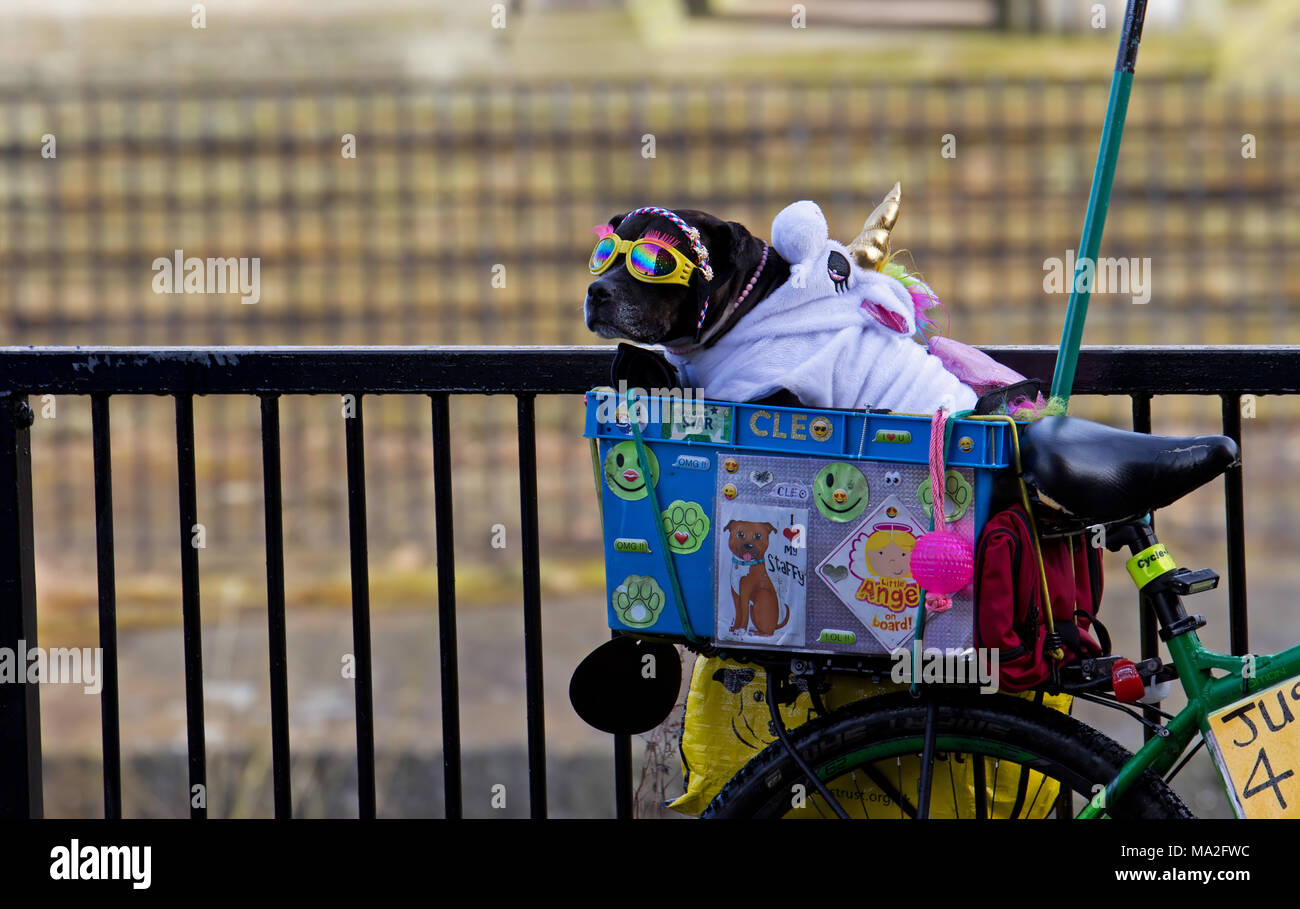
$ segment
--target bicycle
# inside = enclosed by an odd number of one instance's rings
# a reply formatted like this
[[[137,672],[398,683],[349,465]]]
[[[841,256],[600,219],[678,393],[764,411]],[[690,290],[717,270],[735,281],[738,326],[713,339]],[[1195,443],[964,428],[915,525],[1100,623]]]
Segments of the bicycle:
[[[1186,613],[1181,598],[1218,585],[1214,571],[1178,569],[1157,537],[1148,516],[1228,469],[1238,460],[1235,443],[1225,437],[1163,438],[1100,427],[1094,438],[1059,444],[1030,426],[1024,430],[1038,503],[1023,502],[1051,532],[1070,533],[1100,527],[1110,550],[1130,549],[1129,570],[1171,653],[1170,665],[1153,658],[1134,664],[1112,654],[1058,667],[1049,689],[1123,708],[1154,734],[1136,754],[1068,715],[1006,695],[977,695],[951,687],[913,686],[913,693],[880,695],[828,713],[817,697],[831,671],[888,672],[888,667],[856,655],[746,651],[745,658],[768,669],[766,700],[777,739],[726,782],[703,814],[707,817],[786,815],[802,799],[823,815],[848,816],[831,789],[861,798],[866,815],[865,783],[886,794],[890,813],[923,818],[929,816],[937,762],[969,764],[975,817],[992,815],[1004,761],[1018,775],[1011,815],[1042,813],[1038,797],[1048,792],[1056,816],[1075,818],[1074,799],[1085,799],[1077,817],[1191,817],[1167,783],[1202,746],[1191,741],[1208,742],[1234,808],[1239,815],[1300,814],[1300,735],[1285,736],[1300,710],[1300,645],[1269,655],[1232,656],[1207,650],[1195,634],[1206,620]],[[610,607],[610,627],[645,638],[685,639],[691,648],[710,654],[720,647],[693,632],[691,603],[707,603],[717,594],[696,553],[710,530],[701,501],[743,498],[744,481],[712,480],[718,465],[686,448],[673,462],[698,476],[677,486],[681,513],[693,517],[682,526],[677,556],[662,529],[655,489],[659,464],[645,449],[635,415],[619,435],[593,415],[590,401],[587,427],[599,495],[601,468],[595,441],[602,436],[611,493],[623,500],[650,499],[642,521],[623,506],[601,514],[629,536],[607,540],[606,560],[612,595],[624,608]],[[1099,250],[1145,14],[1145,0],[1128,0],[1075,274],[1050,394],[1069,401],[1091,288],[1082,271]],[[867,430],[875,412],[817,411],[805,415],[776,406],[749,416],[774,419],[770,429],[753,426],[742,443],[732,425],[746,405],[704,402],[713,427],[698,438],[739,471],[729,452],[787,455],[818,455],[818,442],[859,438],[857,449],[822,445],[830,458],[871,459],[869,438],[886,438],[906,453],[915,429],[893,416],[883,416],[875,437]],[[988,516],[990,476],[1008,466],[1002,440],[971,423],[962,448],[947,455],[974,477],[976,530]],[[1180,683],[1189,703],[1176,717],[1149,706],[1164,722],[1149,721],[1121,703],[1113,687],[1121,668],[1141,688]],[[792,677],[807,689],[820,717],[786,731],[778,705],[789,700]],[[920,756],[915,804],[902,785],[902,761]],[[683,556],[700,567],[686,586],[673,564]],[[823,628],[818,642],[841,643],[841,630]],[[695,629],[710,627],[708,606],[695,611]],[[697,439],[665,425],[664,440]],[[803,530],[792,517],[781,529],[791,538]],[[651,554],[664,562],[637,562],[625,553]],[[669,581],[670,591],[661,589],[644,564]],[[637,485],[615,489],[619,470]],[[1177,456],[1156,475],[1151,466],[1171,454]],[[773,478],[760,464],[752,482]],[[1039,778],[1035,793],[1026,790],[1035,773]],[[788,433],[778,430],[781,411]]]
[[[982,695],[959,689],[929,688],[918,698],[906,693],[871,698],[821,716],[790,732],[783,728],[777,710],[780,661],[768,661],[769,704],[780,740],[757,756],[723,787],[705,812],[705,817],[769,817],[787,814],[802,786],[820,814],[847,814],[831,791],[862,795],[866,782],[879,788],[903,757],[920,756],[922,771],[915,798],[893,786],[892,816],[927,817],[936,761],[971,760],[976,781],[974,817],[988,817],[987,792],[995,792],[1004,763],[1032,769],[1041,776],[1035,794],[1022,793],[1025,814],[1033,809],[1048,779],[1061,785],[1052,813],[1061,818],[1186,818],[1194,815],[1167,784],[1206,742],[1238,816],[1296,816],[1300,801],[1300,739],[1292,722],[1300,710],[1300,645],[1269,655],[1231,656],[1206,649],[1196,634],[1206,619],[1185,612],[1182,597],[1214,588],[1219,577],[1212,571],[1177,568],[1145,516],[1156,498],[1176,500],[1228,468],[1236,459],[1236,445],[1226,438],[1166,439],[1110,429],[1103,459],[1130,480],[1111,486],[1103,505],[1056,528],[1105,527],[1105,548],[1130,550],[1129,571],[1157,621],[1172,663],[1148,658],[1137,667],[1145,685],[1178,682],[1187,696],[1187,706],[1175,716],[1159,710],[1162,723],[1150,723],[1115,700],[1110,671],[1120,656],[1108,656],[1066,667],[1053,689],[1122,707],[1156,734],[1135,754],[1077,719],[1007,695]],[[1054,464],[1054,474],[1038,476],[1036,492],[1056,502],[1076,503],[1088,495],[1089,453],[1035,444],[1032,423],[1025,433],[1027,457]],[[1160,487],[1137,483],[1134,474],[1152,452],[1198,446],[1179,467],[1166,469]],[[1116,506],[1142,511],[1144,517],[1115,520]],[[1047,522],[1060,515],[1035,503],[1037,513]],[[1075,799],[1081,795],[1084,805],[1076,814]],[[816,678],[819,669],[799,666]]]

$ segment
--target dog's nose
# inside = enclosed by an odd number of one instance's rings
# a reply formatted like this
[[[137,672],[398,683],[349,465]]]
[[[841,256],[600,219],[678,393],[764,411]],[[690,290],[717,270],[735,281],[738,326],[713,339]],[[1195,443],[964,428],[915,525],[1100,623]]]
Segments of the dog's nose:
[[[592,329],[597,310],[608,303],[612,299],[609,289],[597,283],[592,283],[588,288],[584,308],[585,321],[588,328]]]

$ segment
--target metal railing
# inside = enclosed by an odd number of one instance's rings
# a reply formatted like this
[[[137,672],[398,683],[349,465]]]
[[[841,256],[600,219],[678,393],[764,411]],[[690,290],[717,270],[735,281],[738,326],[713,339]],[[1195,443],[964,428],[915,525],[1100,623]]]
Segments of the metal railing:
[[[320,82],[82,83],[0,88],[0,344],[188,345],[561,344],[592,341],[580,316],[593,223],[645,204],[705,209],[768,237],[773,216],[796,199],[818,200],[836,237],[852,236],[895,180],[903,181],[904,209],[895,239],[948,306],[944,333],[972,344],[1044,343],[1059,337],[1056,310],[1043,304],[1043,262],[1076,247],[1096,152],[1111,51],[1089,78],[827,79],[783,73],[702,80],[624,79],[436,81],[367,78]],[[1294,247],[1300,108],[1274,87],[1228,87],[1206,77],[1144,75],[1133,91],[1104,254],[1147,259],[1160,287],[1159,312],[1115,294],[1089,312],[1089,343],[1300,343],[1287,311],[1296,286]],[[258,258],[262,300],[241,306],[234,296],[153,294],[154,261],[179,249],[187,256]],[[372,472],[372,544],[397,547],[420,532],[427,465],[411,459],[404,470]],[[153,559],[169,545],[154,496],[119,495],[119,556],[124,570],[168,570]],[[196,415],[199,438],[210,424],[220,435],[208,454],[216,478],[232,481],[256,437],[258,414],[220,399]],[[508,469],[488,447],[479,469],[458,469],[465,507],[503,513],[513,502],[491,479]],[[345,542],[344,502],[319,499],[310,523],[286,523],[287,545],[337,546]],[[217,498],[211,535],[224,548],[242,544],[259,519],[236,502]],[[586,477],[543,469],[538,490],[577,511],[588,506]],[[43,510],[89,529],[86,491],[62,483]],[[394,409],[386,425],[409,446],[423,439],[423,412]],[[286,459],[302,446],[311,418],[289,407],[281,414]],[[149,464],[124,452],[120,466],[127,490],[149,488]],[[1256,506],[1281,527],[1300,500],[1290,492]],[[286,503],[315,496],[309,474],[285,473]],[[118,425],[154,420],[148,401],[136,399],[116,414]],[[483,409],[484,434],[508,432],[513,414]],[[58,137],[57,158],[42,158],[35,141],[45,132]],[[52,431],[65,453],[77,446],[70,420]],[[1244,160],[1240,145],[1245,133],[1258,139],[1259,157]],[[356,136],[357,157],[341,157],[342,135]]]
[[[100,643],[105,661],[101,696],[104,813],[119,818],[122,808],[110,411],[114,396],[166,395],[174,399],[189,786],[207,786],[198,551],[190,536],[197,521],[193,400],[196,395],[252,395],[260,398],[264,504],[274,815],[292,816],[282,527],[279,398],[284,395],[349,395],[354,408],[344,423],[355,681],[359,816],[376,815],[363,400],[375,395],[426,395],[430,398],[434,485],[445,804],[447,817],[462,816],[459,690],[448,402],[456,394],[508,394],[516,396],[522,532],[524,643],[530,805],[533,816],[547,815],[546,740],[542,696],[541,602],[534,404],[538,395],[576,394],[608,381],[612,350],[606,347],[536,348],[271,348],[0,348],[0,648],[35,647],[37,614],[31,477],[33,450],[31,395],[79,395],[91,398]],[[1080,359],[1075,388],[1078,395],[1123,395],[1131,398],[1134,429],[1150,432],[1152,397],[1167,394],[1219,396],[1224,433],[1241,442],[1241,395],[1300,395],[1300,348],[1287,347],[1086,348]],[[0,684],[0,817],[42,815],[42,757],[38,684]],[[1225,480],[1228,592],[1232,651],[1247,652],[1243,478],[1241,466],[1229,470]],[[1050,376],[1055,348],[986,347],[990,355],[1026,375]],[[616,811],[621,818],[632,815],[631,739],[615,737]],[[1156,654],[1155,626],[1143,615],[1142,655]],[[191,801],[191,817],[206,817],[206,809]]]

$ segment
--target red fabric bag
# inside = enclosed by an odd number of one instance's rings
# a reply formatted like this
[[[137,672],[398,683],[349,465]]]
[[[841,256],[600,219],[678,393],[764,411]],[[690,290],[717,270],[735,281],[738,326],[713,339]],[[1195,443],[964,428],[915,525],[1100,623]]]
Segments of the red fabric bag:
[[[977,647],[999,649],[1000,688],[1009,691],[1023,691],[1044,684],[1051,676],[1051,659],[1043,650],[1048,630],[1040,575],[1034,551],[1032,530],[1024,508],[1018,503],[994,515],[984,526],[977,548],[975,568],[975,637]],[[1102,569],[1100,553],[1083,534],[1040,541],[1055,627],[1065,645],[1062,666],[1081,658],[1101,655],[1110,648],[1104,629],[1097,625],[1104,648],[1092,630],[1102,594]]]

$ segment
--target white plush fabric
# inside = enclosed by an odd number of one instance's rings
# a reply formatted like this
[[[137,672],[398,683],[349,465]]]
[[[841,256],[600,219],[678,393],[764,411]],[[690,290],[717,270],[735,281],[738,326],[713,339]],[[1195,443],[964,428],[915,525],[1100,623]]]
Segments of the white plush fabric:
[[[911,296],[899,281],[880,272],[860,268],[843,245],[829,238],[826,220],[816,203],[801,200],[784,209],[772,222],[772,245],[791,265],[791,278],[753,308],[709,349],[678,355],[666,352],[688,386],[702,387],[707,398],[743,402],[786,388],[808,406],[843,408],[881,407],[904,413],[934,413],[940,406],[955,410],[971,408],[977,394],[944,368],[943,363],[911,338],[915,331],[915,309]],[[833,253],[839,253],[849,264],[848,282],[837,286],[827,267]]]

